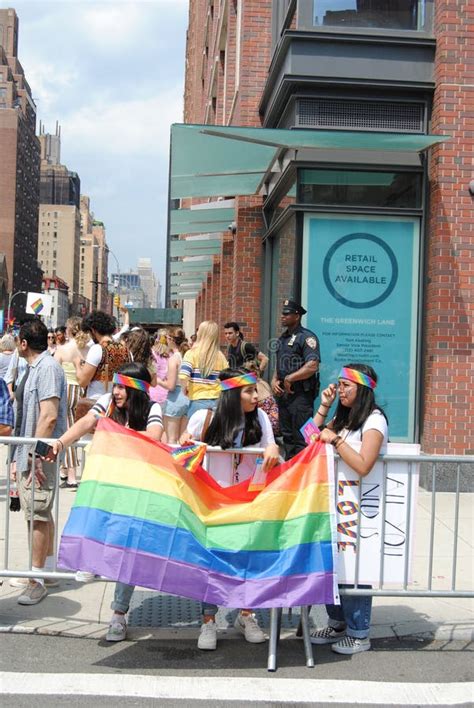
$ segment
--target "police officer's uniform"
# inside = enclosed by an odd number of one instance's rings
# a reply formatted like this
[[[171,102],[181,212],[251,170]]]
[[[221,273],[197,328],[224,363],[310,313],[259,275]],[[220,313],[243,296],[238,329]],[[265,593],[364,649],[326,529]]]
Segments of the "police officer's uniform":
[[[304,380],[291,383],[292,394],[285,393],[277,397],[281,430],[285,448],[285,457],[288,461],[305,447],[305,442],[300,430],[309,417],[313,417],[314,401],[319,392],[319,371],[316,374]],[[286,329],[279,338],[276,352],[277,356],[277,370],[276,377],[283,389],[285,376],[297,371],[306,363],[310,361],[320,362],[320,353],[318,337],[311,331],[299,325],[291,333]],[[301,315],[306,314],[306,310],[292,300],[284,300],[282,314],[296,313]]]

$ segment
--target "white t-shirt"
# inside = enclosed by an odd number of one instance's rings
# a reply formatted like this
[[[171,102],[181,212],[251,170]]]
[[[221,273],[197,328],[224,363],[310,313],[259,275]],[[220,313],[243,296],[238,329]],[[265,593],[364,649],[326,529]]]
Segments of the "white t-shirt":
[[[356,430],[351,430],[343,429],[339,434],[343,440],[349,443],[354,442],[361,442],[363,434],[367,431],[373,429],[379,431],[383,436],[383,440],[381,450],[381,454],[385,454],[388,440],[388,427],[386,419],[379,409],[375,409],[368,417],[362,427]]]
[[[253,475],[256,463],[256,455],[232,455],[228,452],[206,455],[203,466],[222,487],[227,487],[247,479]],[[261,440],[249,447],[260,447],[264,448],[268,445],[275,442],[270,420],[263,410],[257,409],[258,418],[262,429],[262,435]],[[198,410],[191,417],[187,425],[187,430],[195,440],[200,440],[201,433],[206,419],[207,410]],[[243,428],[234,440],[234,447],[241,447]]]
[[[86,363],[91,365],[97,368],[102,360],[103,352],[103,347],[99,344],[93,344],[88,351],[86,359]],[[86,396],[91,399],[100,399],[98,398],[107,392],[104,384],[101,380],[93,380],[88,384]]]
[[[111,401],[112,393],[106,393],[99,398],[91,409],[91,412],[98,418],[103,417],[106,413]],[[146,429],[153,425],[160,425],[163,427],[161,406],[155,402],[150,408],[147,420]]]

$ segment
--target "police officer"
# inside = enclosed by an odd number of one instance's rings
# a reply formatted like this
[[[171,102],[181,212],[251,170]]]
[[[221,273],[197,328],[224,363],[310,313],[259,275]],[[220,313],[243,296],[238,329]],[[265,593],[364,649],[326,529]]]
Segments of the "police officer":
[[[293,457],[305,447],[305,442],[300,430],[309,417],[313,417],[314,401],[319,392],[319,373],[320,353],[318,337],[312,332],[301,326],[301,316],[307,313],[301,305],[291,300],[285,300],[283,304],[281,320],[285,330],[278,339],[276,352],[277,356],[276,367],[272,380],[272,389],[277,399],[281,428],[285,449],[285,456],[287,460]]]

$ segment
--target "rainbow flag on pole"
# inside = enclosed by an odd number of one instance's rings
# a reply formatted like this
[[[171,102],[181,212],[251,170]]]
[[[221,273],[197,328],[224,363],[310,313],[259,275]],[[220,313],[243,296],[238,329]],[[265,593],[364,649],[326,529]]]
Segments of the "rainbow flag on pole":
[[[336,533],[332,501],[334,497],[332,459],[326,457],[326,445],[312,444],[296,458],[270,471],[263,491],[248,492],[249,480],[230,488],[221,488],[200,466],[193,474],[177,463],[165,447],[108,419],[101,419],[98,424],[76,499],[61,539],[58,565],[69,570],[86,570],[111,579],[230,607],[279,607],[334,602],[337,596],[335,571]]]

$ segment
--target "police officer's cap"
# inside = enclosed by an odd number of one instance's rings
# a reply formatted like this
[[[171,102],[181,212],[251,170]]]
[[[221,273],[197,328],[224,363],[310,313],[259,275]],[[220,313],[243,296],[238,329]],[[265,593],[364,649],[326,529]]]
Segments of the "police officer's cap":
[[[296,302],[292,300],[287,299],[283,301],[282,314],[296,314],[303,315],[307,313],[307,312],[301,305]]]

